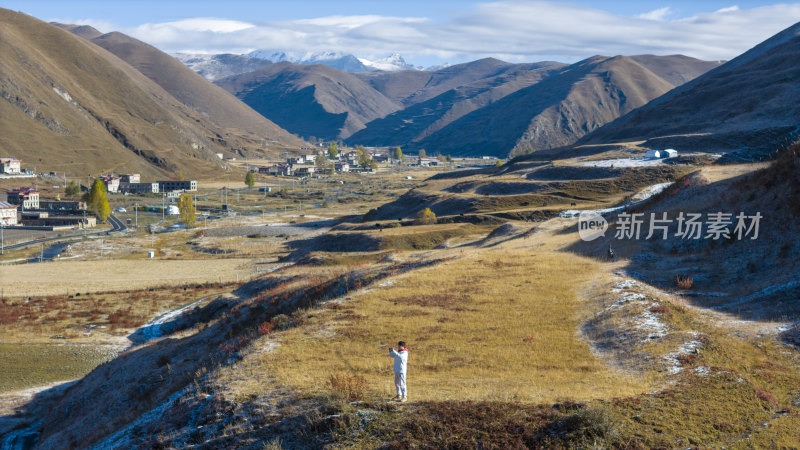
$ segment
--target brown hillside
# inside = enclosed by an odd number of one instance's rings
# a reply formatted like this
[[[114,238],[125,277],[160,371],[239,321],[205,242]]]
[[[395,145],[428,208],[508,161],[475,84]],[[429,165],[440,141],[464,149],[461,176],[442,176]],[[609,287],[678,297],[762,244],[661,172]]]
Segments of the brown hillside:
[[[345,138],[364,127],[367,122],[396,111],[399,107],[383,95],[355,76],[323,65],[300,65],[283,62],[264,67],[256,71],[219,80],[217,84],[235,95],[263,115],[287,130],[302,136],[314,136],[328,139]]]
[[[113,32],[89,38],[91,41],[122,59],[141,72],[179,100],[213,122],[225,128],[237,128],[261,136],[266,136],[273,140],[294,145],[301,145],[301,141],[287,133],[282,129],[250,108],[232,95],[199,75],[171,56],[145,43],[118,32]],[[81,27],[69,29],[74,33]]]
[[[742,55],[621,118],[586,137],[581,141],[590,144],[650,139],[646,145],[655,148],[687,148],[714,151],[736,151],[728,156],[747,159],[763,157],[796,135],[800,121],[800,105],[797,101],[800,96],[800,66],[796,63],[800,50],[800,22],[755,47]],[[702,134],[702,136],[685,136],[692,134]]]
[[[566,65],[554,62],[544,62],[532,64],[519,64],[504,68],[502,74],[478,80],[449,90],[428,100],[407,107],[386,117],[369,123],[365,129],[360,131],[348,139],[352,143],[368,145],[404,145],[424,139],[471,112],[484,107],[512,93],[536,83],[556,72]],[[430,91],[420,95],[430,95]]]
[[[233,136],[182,104],[163,89],[126,63],[105,50],[61,29],[23,14],[0,9],[0,98],[0,146],[4,154],[22,159],[26,167],[53,170],[79,176],[117,171],[135,171],[147,176],[170,176],[181,171],[188,176],[201,176],[219,172],[221,163],[213,154],[255,147],[256,142]]]
[[[474,61],[455,65],[434,71],[365,72],[361,72],[355,75],[366,82],[393,101],[407,107],[428,100],[454,88],[486,78],[494,77],[506,72],[517,66],[494,58],[486,58]]]
[[[673,86],[629,57],[621,56],[609,58],[596,56],[567,67],[540,82],[509,95],[450,124],[431,136],[418,142],[414,146],[436,152],[464,155],[494,155],[504,157],[513,151],[524,151],[554,148],[570,144],[585,134],[646,103],[652,99],[670,90]]]

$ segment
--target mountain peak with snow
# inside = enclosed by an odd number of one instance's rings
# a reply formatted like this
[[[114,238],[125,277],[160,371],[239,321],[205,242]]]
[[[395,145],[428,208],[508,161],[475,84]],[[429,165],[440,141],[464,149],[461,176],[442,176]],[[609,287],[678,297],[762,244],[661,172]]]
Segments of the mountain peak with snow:
[[[372,61],[364,58],[358,58],[361,63],[374,70],[389,71],[412,70],[421,70],[424,68],[415,66],[406,62],[402,56],[398,53],[392,53],[390,56],[380,59]]]
[[[322,64],[349,72],[376,71],[423,70],[434,70],[448,66],[446,64],[425,68],[407,63],[400,53],[393,53],[384,58],[374,60],[363,58],[337,51],[297,52],[289,52],[271,49],[259,49],[244,55],[253,58],[265,59],[275,63],[286,61],[298,64]]]

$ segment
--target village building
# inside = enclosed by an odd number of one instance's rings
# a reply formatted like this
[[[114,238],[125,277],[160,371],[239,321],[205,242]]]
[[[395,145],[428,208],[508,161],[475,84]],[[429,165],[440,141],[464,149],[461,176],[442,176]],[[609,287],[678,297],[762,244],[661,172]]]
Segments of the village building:
[[[270,175],[278,176],[282,175],[284,176],[288,176],[292,175],[293,171],[292,166],[287,163],[281,163],[273,166],[259,167],[258,172],[263,173]]]
[[[27,187],[28,188],[21,188],[7,191],[7,202],[13,204],[24,209],[39,209],[39,192],[35,189]]]
[[[39,227],[74,227],[78,226],[89,227],[96,227],[96,217],[89,215],[78,215],[51,216],[49,212],[43,211],[38,212],[27,212],[22,214],[21,222],[24,226]]]
[[[192,192],[197,190],[197,180],[161,180],[157,182],[158,186],[159,192],[183,192],[192,191]]]
[[[41,199],[39,203],[39,207],[38,209],[51,212],[72,213],[77,213],[87,209],[87,205],[85,202],[77,201],[68,201],[48,199]]]
[[[12,204],[7,202],[0,202],[0,225],[5,226],[13,226],[17,225],[17,205]]]
[[[419,166],[426,167],[438,166],[440,163],[437,159],[427,158],[419,158]]]
[[[125,193],[136,194],[159,193],[159,183],[154,182],[150,183],[134,182],[121,182],[119,187],[119,191]]]
[[[664,158],[670,158],[677,157],[678,153],[675,149],[666,149],[661,152],[661,156]]]
[[[647,159],[648,158],[661,158],[661,152],[657,150],[648,150],[645,155]]]
[[[316,169],[314,166],[303,166],[301,167],[296,167],[294,171],[294,175],[300,177],[311,176],[315,173]]]
[[[103,181],[106,186],[107,192],[115,193],[119,191],[120,178],[112,175],[108,175],[97,178]]]
[[[0,158],[0,173],[13,175],[17,174],[21,174],[21,161],[14,158]]]
[[[119,176],[120,184],[125,183],[139,183],[140,181],[140,174],[120,174]]]
[[[350,172],[350,168],[351,168],[350,164],[344,161],[338,161],[336,162],[335,163],[335,171],[340,172]]]

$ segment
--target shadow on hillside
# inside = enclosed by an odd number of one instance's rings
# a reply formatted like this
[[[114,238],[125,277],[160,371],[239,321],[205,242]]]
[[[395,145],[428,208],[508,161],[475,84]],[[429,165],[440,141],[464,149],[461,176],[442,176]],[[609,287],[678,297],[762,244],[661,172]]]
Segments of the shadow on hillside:
[[[682,296],[694,305],[725,312],[746,320],[794,322],[800,320],[800,282],[796,276],[800,271],[800,254],[798,217],[800,213],[787,198],[792,198],[793,183],[775,175],[771,168],[712,183],[697,176],[684,178],[661,194],[624,211],[628,213],[644,213],[640,239],[617,239],[620,217],[618,212],[605,216],[609,226],[604,237],[588,242],[579,240],[567,249],[572,252],[605,261],[609,260],[609,246],[617,259],[626,260],[625,275]],[[678,231],[676,218],[681,213],[702,213],[703,226],[700,239],[684,239],[675,236]],[[718,212],[732,213],[731,239],[708,237],[707,216]],[[740,241],[733,231],[737,223],[735,216],[741,212],[750,217],[761,212],[758,239],[752,239],[746,235]],[[647,240],[651,212],[659,219],[665,211],[673,222],[668,226],[668,239],[662,239],[664,231],[654,230],[654,236]],[[678,289],[677,276],[691,278],[691,286]],[[560,233],[574,233],[579,228],[576,223]]]

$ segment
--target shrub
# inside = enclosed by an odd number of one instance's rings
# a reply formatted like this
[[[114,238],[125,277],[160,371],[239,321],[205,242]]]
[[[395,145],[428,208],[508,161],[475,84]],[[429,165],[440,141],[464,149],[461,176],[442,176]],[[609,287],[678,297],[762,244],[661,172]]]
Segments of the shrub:
[[[680,289],[687,290],[692,288],[693,286],[693,280],[691,276],[688,276],[676,275],[675,280],[676,280],[676,284]]]
[[[265,336],[270,334],[272,330],[272,324],[269,322],[264,322],[258,327],[258,331],[260,335]]]
[[[778,403],[776,399],[770,394],[763,390],[759,388],[755,387],[754,390],[758,398],[763,401],[770,403],[773,409],[778,408]]]
[[[290,324],[291,320],[287,315],[283,314],[275,315],[271,320],[271,322],[273,329],[281,329],[285,328]]]
[[[329,384],[336,394],[348,401],[359,401],[363,400],[365,391],[367,386],[366,378],[360,375],[350,375],[341,373],[339,374],[331,374],[329,378]]]
[[[594,446],[603,441],[615,439],[618,435],[615,425],[607,411],[599,408],[588,407],[582,408],[558,421],[554,424],[557,435],[563,436],[564,440],[578,447],[590,446]]]
[[[426,208],[420,211],[415,217],[414,222],[415,225],[422,225],[433,224],[437,223],[437,219],[435,214],[430,208]]]

